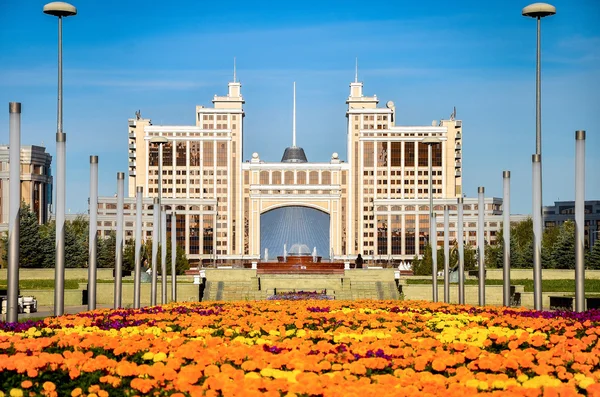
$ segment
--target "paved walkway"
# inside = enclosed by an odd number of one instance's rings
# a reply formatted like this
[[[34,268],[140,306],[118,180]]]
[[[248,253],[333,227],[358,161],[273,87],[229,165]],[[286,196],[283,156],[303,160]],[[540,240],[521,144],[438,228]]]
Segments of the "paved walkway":
[[[28,319],[39,319],[54,316],[54,308],[51,306],[39,306],[37,312],[33,313],[20,313],[18,316],[21,321]],[[65,307],[64,312],[66,314],[73,314],[81,312],[87,311],[88,309],[87,305],[81,305],[77,306],[69,306]],[[112,305],[97,305],[97,309],[106,308],[112,308]],[[1,317],[2,321],[6,321],[6,314],[2,314]]]

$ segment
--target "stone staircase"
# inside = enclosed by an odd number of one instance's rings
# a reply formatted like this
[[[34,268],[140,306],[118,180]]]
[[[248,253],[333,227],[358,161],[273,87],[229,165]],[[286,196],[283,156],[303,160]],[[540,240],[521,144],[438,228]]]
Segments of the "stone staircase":
[[[333,296],[337,300],[347,300],[370,299],[380,300],[387,299],[396,300],[400,298],[399,291],[392,272],[376,272],[357,270],[348,270],[342,274],[296,274],[292,273],[286,274],[261,274],[253,273],[249,270],[244,274],[240,273],[238,277],[231,277],[232,273],[215,273],[215,277],[207,277],[202,301],[229,301],[262,300],[277,293],[284,292],[314,291],[319,292],[326,291],[327,295]]]

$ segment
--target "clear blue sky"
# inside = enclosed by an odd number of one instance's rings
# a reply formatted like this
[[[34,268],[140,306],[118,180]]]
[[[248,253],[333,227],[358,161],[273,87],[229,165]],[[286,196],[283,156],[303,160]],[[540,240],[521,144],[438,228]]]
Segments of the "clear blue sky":
[[[279,161],[285,147],[291,144],[292,81],[297,81],[298,144],[304,148],[310,161],[328,161],[333,151],[346,158],[345,102],[354,73],[355,56],[359,59],[359,79],[365,83],[365,94],[396,102],[398,125],[424,125],[449,116],[454,105],[464,127],[464,193],[474,198],[478,186],[486,186],[486,195],[502,197],[502,170],[512,170],[512,213],[531,213],[531,155],[535,150],[535,21],[521,16],[523,1],[419,1],[361,2],[350,1],[246,2],[74,0],[80,14],[64,21],[64,129],[67,134],[67,207],[73,213],[86,211],[89,188],[89,154],[100,155],[100,195],[113,195],[116,191],[116,172],[127,171],[127,121],[138,109],[155,124],[193,125],[196,104],[209,105],[214,94],[224,95],[232,75],[233,56],[237,57],[238,73],[246,103],[244,160],[256,150],[266,161]],[[600,199],[600,112],[600,1],[555,0],[558,15],[542,20],[543,88],[543,204],[574,199],[574,130],[587,129],[586,199]],[[43,1],[0,0],[0,103],[23,102],[22,144],[43,144],[55,157],[57,20],[42,13]],[[8,114],[7,105],[0,113],[0,142],[8,143]]]

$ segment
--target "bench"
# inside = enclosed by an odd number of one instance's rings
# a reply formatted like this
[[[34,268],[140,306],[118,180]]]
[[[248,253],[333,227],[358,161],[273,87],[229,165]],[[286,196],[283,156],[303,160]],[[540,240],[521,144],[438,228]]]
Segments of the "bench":
[[[550,302],[550,310],[566,310],[570,311],[574,310],[575,304],[575,297],[571,296],[549,296]],[[600,296],[589,296],[585,298],[585,310],[596,309],[600,309]]]

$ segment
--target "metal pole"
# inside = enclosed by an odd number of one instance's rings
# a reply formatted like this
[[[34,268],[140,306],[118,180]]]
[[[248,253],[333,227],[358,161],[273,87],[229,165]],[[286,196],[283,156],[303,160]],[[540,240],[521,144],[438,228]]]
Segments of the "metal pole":
[[[541,216],[541,180],[540,176],[541,172],[541,155],[535,153],[532,157],[533,195],[533,249],[533,268],[534,290],[534,310],[542,310],[542,286],[541,281],[542,277],[541,262],[542,221]]]
[[[152,253],[151,296],[151,306],[155,306],[157,301],[157,266],[158,246],[160,242],[159,230],[160,212],[160,202],[159,198],[154,198],[153,203],[153,230]]]
[[[163,305],[167,303],[167,266],[166,261],[167,255],[167,251],[166,224],[166,213],[165,208],[161,206],[161,235],[160,239],[161,243],[161,302]]]
[[[122,278],[123,256],[123,237],[124,215],[124,172],[117,172],[117,217],[115,259],[115,275],[114,298],[114,309],[122,308]]]
[[[445,204],[444,209],[444,303],[450,303],[449,269],[449,260],[450,262],[449,253],[449,206]]]
[[[429,169],[428,173],[429,181],[429,201],[430,239],[429,239],[431,248],[432,258],[432,298],[433,302],[438,302],[437,271],[437,241],[435,215],[433,211],[433,203],[432,180],[432,144],[428,144],[428,163]]]
[[[510,231],[511,227],[510,220],[510,171],[503,171],[503,241],[504,245],[503,256],[503,305],[507,307],[510,306],[510,267],[511,263],[510,252]]]
[[[54,305],[54,316],[61,316],[64,312],[64,289],[65,267],[65,231],[64,227],[65,223],[66,191],[66,135],[63,131],[62,79],[62,17],[58,16],[58,99],[57,122],[56,145],[57,172],[56,179],[56,235],[55,239],[56,249]]]
[[[136,218],[135,241],[135,261],[134,284],[134,308],[139,310],[140,306],[141,273],[141,256],[142,234],[142,225],[143,203],[143,186],[138,186],[136,189]]]
[[[176,212],[172,210],[171,223],[171,278],[172,276],[171,285],[172,289],[171,294],[171,298],[173,302],[177,302],[177,280],[176,257],[177,246],[176,233]]]
[[[89,255],[88,264],[88,310],[96,310],[96,299],[97,295],[96,291],[97,273],[97,220],[98,198],[98,156],[92,155],[90,158],[90,191],[89,214],[89,244],[88,251]]]
[[[11,323],[18,321],[19,268],[20,256],[20,207],[21,203],[20,198],[20,183],[21,179],[20,172],[21,125],[21,103],[17,102],[10,102],[9,107],[9,210],[8,249],[7,312],[7,321]]]
[[[464,245],[463,222],[463,203],[464,199],[461,197],[457,199],[458,209],[457,225],[458,250],[458,260],[459,264],[458,271],[459,269],[458,278],[459,288],[458,290],[459,304],[465,304],[464,273]]]
[[[536,154],[541,155],[541,92],[541,17],[539,16],[535,19],[537,19],[537,40],[536,63]]]
[[[215,208],[216,210],[214,218],[213,239],[213,249],[214,263],[214,267],[217,268],[217,245],[218,227],[217,229],[218,221],[218,196],[216,199],[216,204]],[[285,257],[285,252],[284,254],[284,259]]]
[[[484,243],[485,245],[484,226],[484,214],[485,210],[484,197],[484,187],[478,187],[478,231],[477,235],[479,256],[479,306],[485,306],[485,250]]]
[[[576,146],[576,154],[575,191],[575,311],[582,312],[586,310],[585,306],[585,280],[584,257],[584,233],[585,215],[584,216],[585,205],[585,131],[579,130],[575,132]]]

